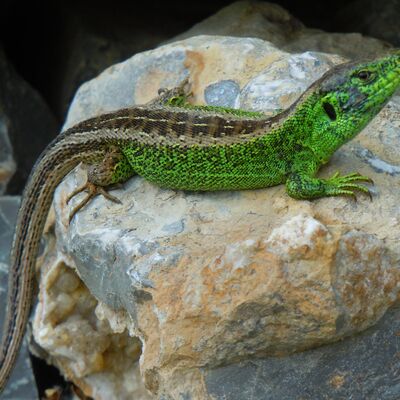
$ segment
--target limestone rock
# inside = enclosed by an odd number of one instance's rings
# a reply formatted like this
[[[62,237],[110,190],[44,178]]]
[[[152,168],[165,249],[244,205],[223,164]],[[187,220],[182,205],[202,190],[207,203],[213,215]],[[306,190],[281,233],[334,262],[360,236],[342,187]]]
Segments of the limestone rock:
[[[143,386],[138,367],[138,360],[141,353],[141,343],[136,337],[130,337],[125,329],[128,319],[124,313],[109,312],[107,307],[98,303],[75,273],[60,260],[51,258],[50,267],[41,269],[42,285],[33,328],[36,333],[35,341],[51,355],[46,356],[48,362],[52,363],[62,371],[66,378],[73,381],[90,397],[101,400],[114,399],[130,399],[147,400],[151,398]],[[123,322],[121,327],[121,318]]]
[[[124,396],[130,394],[129,387],[135,380],[138,353],[130,351],[141,340],[140,370],[146,387],[161,399],[207,399],[211,392],[205,376],[221,366],[265,357],[286,355],[343,339],[374,325],[398,298],[400,252],[398,246],[400,236],[398,152],[385,149],[389,142],[394,150],[400,146],[398,131],[398,103],[392,102],[356,140],[339,151],[319,175],[328,176],[339,170],[343,173],[355,171],[368,175],[376,182],[373,201],[361,196],[357,204],[346,198],[327,198],[311,202],[288,198],[283,185],[261,190],[236,192],[194,193],[161,189],[136,176],[114,193],[123,204],[112,204],[99,197],[77,215],[68,227],[69,210],[82,198],[78,196],[66,207],[67,195],[85,180],[84,169],[77,168],[57,189],[55,199],[57,244],[49,249],[44,267],[39,310],[35,313],[34,336],[63,372],[96,399],[102,399],[99,381]],[[83,85],[71,108],[65,127],[96,114],[147,101],[155,96],[159,87],[172,87],[190,74],[195,103],[225,101],[238,107],[275,112],[290,105],[306,87],[332,65],[341,61],[341,57],[312,52],[288,54],[259,39],[199,36],[139,54],[107,70],[96,79]],[[115,363],[122,365],[127,374],[116,374],[113,370]],[[68,267],[73,267],[89,290],[72,274]],[[116,358],[105,362],[107,352],[116,353]]]
[[[197,104],[204,103],[215,105],[223,104],[246,109],[269,111],[274,113],[291,103],[314,81],[334,65],[344,61],[340,56],[309,52],[289,54],[278,49],[271,44],[259,39],[210,36],[199,36],[180,42],[175,42],[157,49],[137,54],[127,61],[116,65],[106,70],[95,79],[82,85],[75,97],[68,114],[64,129],[91,116],[137,104],[143,104],[156,97],[159,88],[172,87],[176,86],[189,75],[194,93],[193,102]]]

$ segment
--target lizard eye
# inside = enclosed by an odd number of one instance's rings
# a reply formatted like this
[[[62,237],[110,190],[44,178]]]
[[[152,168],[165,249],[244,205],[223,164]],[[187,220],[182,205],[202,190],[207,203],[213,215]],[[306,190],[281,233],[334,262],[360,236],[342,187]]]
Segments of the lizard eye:
[[[365,82],[369,82],[373,78],[374,74],[370,71],[366,70],[361,70],[356,73],[356,77],[361,80]]]

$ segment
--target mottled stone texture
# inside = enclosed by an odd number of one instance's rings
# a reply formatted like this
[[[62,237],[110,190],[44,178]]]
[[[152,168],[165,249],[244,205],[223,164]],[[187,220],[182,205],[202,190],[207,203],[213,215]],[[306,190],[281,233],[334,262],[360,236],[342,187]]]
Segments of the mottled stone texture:
[[[399,356],[400,346],[400,309],[397,307],[387,312],[377,325],[358,335],[337,343],[297,354],[288,357],[257,359],[205,372],[204,379],[211,399],[238,400],[248,399],[259,400],[312,400],[316,399],[359,400],[398,400],[400,395],[399,378],[400,360]]]
[[[77,215],[68,227],[69,211],[82,198],[78,196],[66,205],[67,195],[85,180],[84,169],[78,168],[58,187],[55,197],[56,242],[49,246],[42,272],[40,303],[35,316],[34,337],[49,354],[48,359],[59,366],[66,375],[97,400],[118,390],[117,399],[131,398],[148,398],[138,376],[138,358],[140,353],[140,372],[146,388],[160,399],[192,399],[259,398],[258,374],[265,374],[272,383],[280,381],[280,392],[290,398],[291,360],[311,353],[298,353],[323,345],[315,354],[331,354],[329,344],[354,335],[377,323],[398,298],[400,249],[399,170],[398,100],[391,103],[358,138],[342,148],[321,172],[320,176],[329,176],[339,169],[343,173],[358,171],[374,179],[373,202],[361,195],[357,203],[345,198],[326,198],[312,202],[295,200],[288,197],[283,186],[243,192],[192,193],[161,189],[136,176],[113,193],[123,202],[115,205],[99,197]],[[91,116],[152,99],[160,87],[171,87],[190,75],[195,103],[226,104],[273,113],[290,105],[307,86],[331,66],[341,61],[341,57],[313,52],[289,54],[260,39],[201,36],[174,43],[140,54],[107,70],[96,79],[82,86],[70,110],[65,127]],[[339,388],[347,384],[345,372],[361,369],[355,355],[345,370],[337,357],[337,370],[326,378]],[[363,43],[367,53],[370,41],[346,35],[347,45]],[[374,378],[366,374],[360,383],[364,390],[374,384]],[[310,367],[299,363],[299,383]],[[386,380],[386,390],[396,391],[396,381]],[[331,38],[332,50],[342,42]],[[231,380],[244,386],[240,392]],[[371,351],[380,354],[378,343]],[[83,284],[71,271],[75,268]],[[317,365],[319,355],[309,363]],[[224,379],[225,371],[231,379]]]
[[[0,313],[0,333],[3,330],[4,306],[6,304],[9,262],[9,252],[14,232],[14,228],[19,202],[19,197],[15,196],[2,196],[0,199],[0,302],[2,305],[2,310]],[[24,341],[14,370],[11,375],[9,383],[2,394],[0,394],[0,400],[17,400],[30,399],[35,400],[38,396],[28,351],[27,345]]]

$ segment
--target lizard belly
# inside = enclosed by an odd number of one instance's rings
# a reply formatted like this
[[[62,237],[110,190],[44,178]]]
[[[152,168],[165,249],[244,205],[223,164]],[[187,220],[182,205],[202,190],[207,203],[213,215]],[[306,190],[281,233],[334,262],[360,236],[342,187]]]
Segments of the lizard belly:
[[[223,146],[183,148],[177,146],[173,148],[144,148],[131,146],[128,148],[124,148],[123,151],[135,173],[160,186],[175,189],[200,191],[253,189],[272,186],[282,183],[286,180],[286,163],[275,158],[270,154],[245,150],[242,146],[231,147]]]

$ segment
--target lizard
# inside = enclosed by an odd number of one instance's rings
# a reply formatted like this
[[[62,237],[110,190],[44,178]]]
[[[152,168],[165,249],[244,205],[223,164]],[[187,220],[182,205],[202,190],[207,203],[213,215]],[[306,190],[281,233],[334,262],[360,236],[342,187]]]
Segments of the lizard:
[[[71,194],[70,198],[85,189],[89,192],[85,199],[72,210],[71,217],[95,195],[102,194],[114,201],[119,201],[105,191],[105,187],[122,182],[134,175],[140,175],[159,186],[181,190],[204,191],[257,189],[285,183],[288,195],[296,199],[312,199],[329,196],[355,196],[356,191],[370,193],[365,183],[372,183],[371,179],[356,172],[345,175],[334,174],[331,178],[323,179],[315,176],[320,167],[329,161],[335,151],[358,134],[386,104],[400,85],[400,50],[375,59],[345,63],[335,66],[314,83],[287,109],[270,118],[261,113],[214,106],[195,106],[188,103],[183,87],[163,92],[158,98],[148,104],[119,110],[83,121],[58,135],[44,150],[33,168],[24,190],[17,218],[15,234],[11,251],[7,310],[0,352],[0,391],[4,389],[16,359],[30,312],[33,295],[34,271],[39,244],[55,188],[68,173],[81,162],[88,164],[88,183]]]

